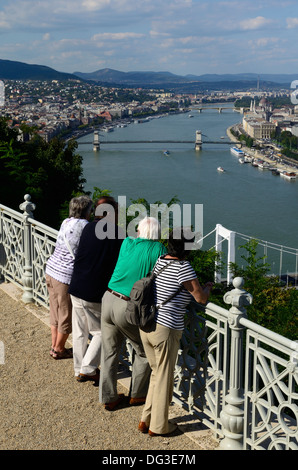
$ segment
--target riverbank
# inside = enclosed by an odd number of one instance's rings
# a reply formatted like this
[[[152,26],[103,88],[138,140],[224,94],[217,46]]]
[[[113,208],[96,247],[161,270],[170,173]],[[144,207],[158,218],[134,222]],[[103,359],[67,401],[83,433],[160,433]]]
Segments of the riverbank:
[[[156,114],[150,114],[146,116],[125,117],[114,120],[110,122],[106,121],[102,123],[97,125],[91,124],[87,126],[83,129],[76,129],[69,135],[65,136],[65,141],[73,139],[77,140],[87,135],[92,134],[96,131],[105,131],[108,127],[112,130],[117,127],[121,127],[126,126],[135,122],[136,121],[148,122],[152,119],[157,119],[165,117],[176,114],[184,114],[190,111],[188,109],[184,109],[176,112],[168,112]]]
[[[256,159],[262,160],[265,162],[270,164],[270,169],[275,169],[281,172],[295,173],[298,178],[298,169],[285,160],[279,161],[274,161],[259,150],[256,150],[243,146],[240,148],[247,154],[252,157]],[[232,142],[236,142],[239,140],[232,134],[231,130],[235,127],[234,126],[230,126],[227,130],[227,135]],[[297,164],[298,166],[298,161]]]

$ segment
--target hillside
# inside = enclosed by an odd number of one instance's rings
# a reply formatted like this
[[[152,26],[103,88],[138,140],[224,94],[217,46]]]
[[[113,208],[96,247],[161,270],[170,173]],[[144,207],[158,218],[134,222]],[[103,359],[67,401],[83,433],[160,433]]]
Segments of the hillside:
[[[33,64],[29,64],[21,62],[0,59],[0,79],[17,80],[59,80],[78,79],[80,78],[68,73],[59,72],[49,67],[41,65]]]
[[[137,87],[149,88],[151,87],[168,89],[177,92],[187,92],[192,93],[209,90],[245,90],[257,87],[258,80],[260,86],[263,90],[267,88],[289,88],[292,81],[297,79],[298,73],[294,75],[278,74],[256,74],[252,73],[230,74],[213,74],[193,75],[189,74],[185,76],[178,75],[165,71],[154,72],[152,71],[140,71],[124,72],[107,68],[90,73],[81,72],[77,71],[72,74],[57,71],[54,69],[46,66],[35,64],[29,64],[22,62],[0,59],[0,79],[21,80],[64,80],[73,79],[90,81],[104,86]]]
[[[290,87],[291,83],[297,75],[261,75],[245,73],[241,74],[226,74],[222,75],[218,74],[191,75],[181,76],[166,72],[157,72],[147,71],[141,72],[137,71],[133,72],[123,72],[116,70],[106,68],[90,73],[74,72],[74,74],[82,79],[92,81],[104,85],[143,87],[155,87],[171,89],[175,89],[175,91],[183,91],[194,92],[204,90],[220,90],[227,89],[234,90],[256,88],[258,80],[263,89],[268,88],[273,88]]]

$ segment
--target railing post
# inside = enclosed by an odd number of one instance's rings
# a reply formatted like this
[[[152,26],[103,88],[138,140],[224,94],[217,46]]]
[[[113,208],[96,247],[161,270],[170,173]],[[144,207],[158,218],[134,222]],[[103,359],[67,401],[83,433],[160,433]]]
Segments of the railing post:
[[[243,279],[237,276],[233,281],[234,289],[224,295],[224,302],[233,306],[229,309],[229,318],[228,320],[231,331],[231,336],[229,392],[225,399],[226,402],[220,415],[222,421],[224,438],[220,444],[220,449],[225,450],[243,450],[244,405],[243,386],[243,328],[240,324],[240,319],[247,316],[245,306],[252,303],[252,296],[241,288],[243,285]]]
[[[35,204],[31,203],[31,197],[28,193],[24,197],[24,201],[19,207],[23,212],[24,236],[23,242],[24,244],[24,252],[25,264],[23,270],[23,274],[22,278],[24,291],[23,294],[22,299],[25,303],[29,303],[33,301],[33,287],[32,266],[31,243],[31,225],[28,219],[33,217],[32,211],[36,208]]]

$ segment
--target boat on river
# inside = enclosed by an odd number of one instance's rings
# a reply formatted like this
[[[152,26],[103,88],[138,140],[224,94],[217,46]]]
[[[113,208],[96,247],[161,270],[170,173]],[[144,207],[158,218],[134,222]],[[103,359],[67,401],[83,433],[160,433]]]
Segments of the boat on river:
[[[258,164],[258,168],[263,169],[261,170],[270,169],[270,164],[264,161],[260,161]]]
[[[217,168],[217,171],[221,172],[225,172],[224,168],[220,166]]]
[[[236,157],[240,157],[244,156],[244,151],[236,147],[231,147],[231,149],[230,150],[232,154],[238,156]]]
[[[296,173],[292,172],[282,171],[281,173],[280,171],[280,176],[281,176],[286,179],[291,180],[297,179],[295,178],[297,177]]]

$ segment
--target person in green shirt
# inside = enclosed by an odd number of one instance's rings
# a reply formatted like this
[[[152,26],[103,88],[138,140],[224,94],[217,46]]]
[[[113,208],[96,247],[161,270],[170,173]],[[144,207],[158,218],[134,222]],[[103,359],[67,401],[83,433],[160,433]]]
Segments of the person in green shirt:
[[[160,226],[158,221],[151,217],[146,217],[138,224],[138,238],[127,237],[122,243],[117,263],[109,283],[108,288],[102,299],[102,315],[101,319],[102,341],[101,366],[99,389],[99,400],[109,411],[114,409],[125,399],[124,395],[118,395],[117,388],[117,373],[120,353],[124,340],[128,339],[134,350],[132,356],[132,375],[129,396],[131,405],[145,402],[151,371],[143,347],[138,326],[129,324],[126,320],[125,311],[131,290],[134,283],[151,272],[158,258],[168,252],[163,244],[158,241],[160,234]]]

